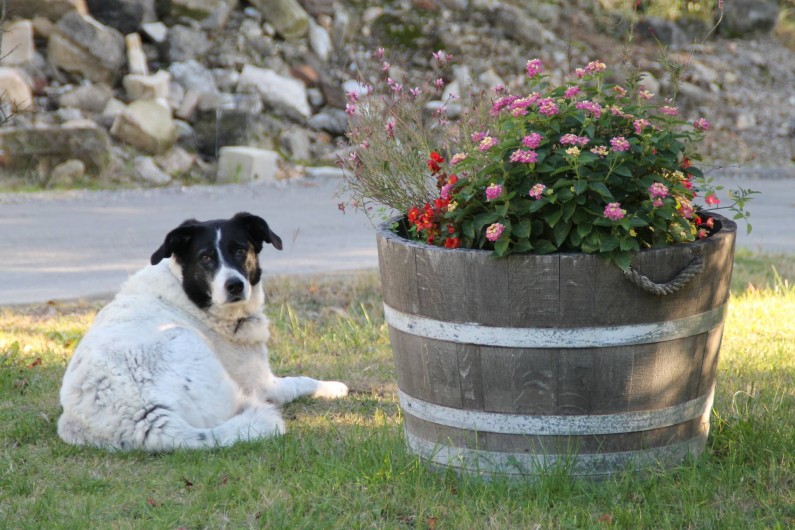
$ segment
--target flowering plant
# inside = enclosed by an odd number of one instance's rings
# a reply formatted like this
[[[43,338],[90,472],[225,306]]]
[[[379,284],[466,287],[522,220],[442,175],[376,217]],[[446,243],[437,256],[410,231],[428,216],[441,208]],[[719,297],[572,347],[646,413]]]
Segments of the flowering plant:
[[[522,95],[512,95],[499,86],[493,95],[483,92],[455,125],[448,121],[444,112],[449,99],[429,124],[415,113],[411,119],[400,109],[418,105],[419,87],[406,94],[401,84],[387,77],[390,94],[379,99],[370,95],[362,113],[349,107],[353,125],[348,136],[357,147],[348,160],[349,183],[361,200],[374,199],[407,214],[404,236],[438,246],[489,249],[499,256],[520,252],[544,254],[560,251],[577,251],[600,254],[626,270],[632,252],[705,238],[719,228],[695,201],[702,198],[706,206],[717,206],[716,188],[691,161],[701,159],[695,147],[711,124],[702,117],[689,124],[681,119],[675,105],[652,103],[654,96],[640,86],[606,85],[606,66],[597,60],[577,70],[560,86],[551,84],[539,59],[528,61],[525,72],[529,87]],[[364,187],[365,182],[395,183],[408,197],[392,202]],[[390,160],[423,168],[425,177],[405,182],[412,170],[402,169],[402,182],[392,180]],[[749,216],[743,209],[751,190],[732,193],[737,218]],[[433,56],[436,63],[444,67],[451,57],[439,52]],[[384,121],[384,133],[372,129],[373,118]],[[441,76],[430,89],[442,89]],[[400,154],[380,152],[387,148]]]

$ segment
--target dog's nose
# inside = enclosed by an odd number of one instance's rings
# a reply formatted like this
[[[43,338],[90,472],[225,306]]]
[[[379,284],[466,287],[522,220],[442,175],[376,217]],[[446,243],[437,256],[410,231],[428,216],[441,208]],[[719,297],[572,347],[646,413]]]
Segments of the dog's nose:
[[[225,282],[225,288],[228,294],[235,296],[241,295],[244,289],[244,283],[239,279],[230,279]]]

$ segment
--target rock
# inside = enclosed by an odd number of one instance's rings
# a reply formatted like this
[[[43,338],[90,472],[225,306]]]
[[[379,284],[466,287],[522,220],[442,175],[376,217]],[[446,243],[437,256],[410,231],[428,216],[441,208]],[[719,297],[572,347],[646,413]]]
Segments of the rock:
[[[81,110],[74,108],[62,108],[55,111],[55,115],[61,124],[68,123],[80,120],[81,121],[85,119]]]
[[[344,176],[344,170],[337,167],[323,166],[321,167],[309,167],[305,168],[306,177],[316,179],[342,179]]]
[[[639,86],[642,86],[646,91],[650,92],[655,95],[659,95],[661,86],[659,81],[655,77],[653,74],[647,71],[639,72]]]
[[[160,69],[159,71],[152,75],[143,75],[129,74],[123,78],[123,86],[128,97],[133,100],[154,99],[162,98],[168,100],[171,77],[169,73]]]
[[[760,33],[765,34],[769,33],[774,29],[778,19],[779,9],[777,2],[766,0],[733,0],[726,9],[719,27],[719,32],[728,37],[740,37]]]
[[[166,173],[174,177],[179,177],[189,172],[196,162],[196,155],[189,153],[183,148],[176,146],[164,154],[154,157],[155,163]]]
[[[341,6],[336,7],[333,22],[333,26],[331,31],[332,35],[332,42],[335,49],[342,49],[351,37],[353,32],[350,14]]]
[[[244,146],[228,146],[221,148],[218,167],[217,182],[226,183],[232,182],[239,183],[243,182],[262,181],[273,182],[276,173],[279,157],[278,152]]]
[[[756,115],[752,112],[742,111],[737,115],[735,126],[736,129],[740,131],[751,129],[757,125]]]
[[[88,121],[72,126],[54,126],[34,128],[0,128],[0,144],[5,153],[6,166],[13,169],[25,169],[36,166],[41,160],[51,167],[71,159],[82,160],[89,171],[98,172],[104,171],[110,163],[110,140],[105,130]]]
[[[237,70],[217,68],[211,71],[217,87],[221,91],[225,91],[229,92],[234,90],[238,83],[239,79],[239,73]]]
[[[112,83],[125,63],[124,38],[117,30],[102,25],[91,17],[83,16],[71,11],[56,23],[56,32],[52,34],[48,43],[48,58],[54,65],[66,71],[79,74],[93,81]]]
[[[498,86],[505,86],[505,82],[502,77],[493,70],[494,69],[490,67],[478,77],[478,82],[490,90]]]
[[[340,109],[328,108],[311,117],[308,121],[308,125],[314,129],[328,132],[335,135],[341,135],[346,132],[348,125],[348,115]]]
[[[216,93],[218,89],[211,71],[195,60],[188,60],[190,61],[173,63],[169,67],[169,72],[175,80],[188,91],[194,91],[200,94],[209,92]]]
[[[332,50],[332,45],[331,38],[327,30],[310,19],[308,34],[311,49],[318,57],[321,61],[326,62],[329,60]]]
[[[190,120],[198,108],[202,94],[192,90],[188,90],[185,94],[176,110],[175,115],[182,120]]]
[[[210,16],[220,8],[229,7],[237,2],[230,0],[170,0],[170,14],[175,19],[183,16],[199,20],[205,19]]]
[[[546,44],[558,41],[553,33],[548,30],[537,20],[528,15],[522,8],[506,4],[500,3],[491,14],[494,20],[494,27],[499,28],[504,32],[506,36],[524,45],[542,47]]]
[[[292,129],[282,133],[279,139],[279,144],[282,150],[287,153],[292,160],[299,160],[306,161],[311,159],[311,146],[309,136],[305,131],[298,129]]]
[[[69,12],[77,12],[84,15],[89,14],[84,0],[8,0],[7,5],[9,18],[17,18],[30,19],[36,16],[44,17],[52,21],[56,21]]]
[[[72,185],[79,180],[85,175],[86,169],[85,163],[81,160],[77,159],[70,159],[55,166],[50,173],[49,185],[53,186],[57,185],[66,186]]]
[[[287,40],[295,40],[300,38],[307,34],[309,27],[309,23],[310,17],[300,4],[295,0],[251,0],[251,3],[257,7],[264,16],[265,20],[273,26],[277,33]]]
[[[111,129],[111,134],[123,141],[148,153],[155,154],[163,153],[172,147],[176,141],[177,135],[176,129],[169,109],[163,105],[153,100],[138,100],[130,104],[116,118]]]
[[[58,105],[62,108],[74,108],[97,113],[102,112],[105,108],[108,102],[113,96],[113,91],[107,84],[86,82],[61,94],[58,98]]]
[[[168,27],[160,21],[143,24],[141,26],[141,31],[153,42],[160,44],[166,42],[168,31]]]
[[[317,86],[321,77],[319,72],[313,66],[306,64],[300,64],[290,68],[290,76],[291,76],[303,82],[308,87],[312,87]]]
[[[10,107],[11,112],[23,112],[32,110],[35,106],[31,86],[25,78],[17,69],[8,67],[0,67],[0,102]]]
[[[32,19],[33,30],[34,32],[34,37],[44,39],[49,39],[50,35],[55,31],[55,26],[53,22],[49,19],[41,16],[37,16]]]
[[[3,29],[2,42],[2,46],[0,49],[0,57],[4,66],[28,65],[34,60],[35,48],[33,38],[33,25],[31,21],[27,20],[20,20],[14,22],[5,24]]]
[[[256,92],[261,96],[264,103],[275,111],[296,119],[304,119],[310,117],[311,111],[307,99],[306,86],[298,80],[280,75],[274,71],[249,65],[245,65],[241,73],[238,85],[238,92]]]
[[[246,145],[260,147],[272,147],[271,135],[267,121],[267,117],[243,111],[218,109],[196,113],[194,128],[197,150],[206,156],[217,157],[221,147],[235,145]]]
[[[125,41],[127,52],[127,56],[128,70],[130,74],[148,75],[149,71],[146,56],[143,50],[140,34],[136,33],[131,33],[125,36]]]
[[[167,56],[170,63],[181,62],[196,59],[205,55],[211,47],[211,43],[202,31],[196,30],[183,25],[176,25],[169,30],[167,38]]]
[[[689,44],[689,40],[687,34],[679,27],[675,21],[652,16],[645,16],[636,24],[635,34],[647,41],[658,42],[663,45],[675,48],[680,48]]]
[[[115,98],[108,99],[108,101],[101,113],[103,124],[110,128],[118,115],[126,109],[126,105],[121,101]]]
[[[135,33],[144,21],[151,21],[156,20],[155,9],[155,0],[86,0],[88,9],[92,17],[105,25],[116,29],[123,34]]]
[[[160,169],[152,158],[147,156],[139,156],[134,159],[134,167],[137,178],[151,184],[160,186],[167,184],[172,180],[171,176]]]

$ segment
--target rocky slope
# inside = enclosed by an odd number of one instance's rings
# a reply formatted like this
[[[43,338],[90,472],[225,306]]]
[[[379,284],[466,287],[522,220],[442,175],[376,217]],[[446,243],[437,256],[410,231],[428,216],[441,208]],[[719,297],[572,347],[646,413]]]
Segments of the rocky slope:
[[[0,131],[3,169],[0,180],[48,186],[90,184],[96,180],[164,185],[174,180],[232,180],[297,176],[305,166],[333,166],[346,125],[345,92],[357,80],[356,66],[366,61],[370,50],[381,45],[389,50],[392,77],[410,82],[428,75],[430,53],[441,48],[455,56],[458,65],[446,81],[465,86],[520,85],[526,59],[541,57],[555,78],[565,76],[572,68],[600,58],[620,75],[624,64],[639,68],[650,91],[675,98],[687,118],[706,117],[713,123],[705,152],[718,167],[774,167],[787,176],[795,158],[795,55],[771,34],[779,10],[769,1],[736,0],[728,4],[723,22],[705,41],[711,27],[699,19],[664,20],[640,13],[631,42],[627,38],[632,12],[602,9],[599,2],[520,0],[239,0],[9,0],[0,64],[0,89],[5,95],[3,110],[10,118]],[[672,77],[669,61],[685,64],[677,84]],[[266,151],[226,150],[217,173],[223,146],[249,146]],[[335,174],[334,169],[314,170],[315,174]]]

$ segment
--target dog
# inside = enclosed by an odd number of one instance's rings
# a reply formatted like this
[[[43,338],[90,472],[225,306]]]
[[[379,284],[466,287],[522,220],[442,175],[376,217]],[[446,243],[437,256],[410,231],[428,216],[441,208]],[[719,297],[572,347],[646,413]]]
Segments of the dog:
[[[227,220],[206,221],[187,220],[167,234],[163,243],[151,257],[151,264],[130,277],[110,304],[103,308],[77,347],[65,373],[59,397],[64,411],[58,421],[58,434],[66,443],[121,450],[165,451],[223,446],[285,433],[285,424],[277,407],[301,396],[337,398],[347,395],[348,387],[339,381],[320,381],[307,377],[276,377],[271,371],[268,359],[269,322],[264,313],[264,293],[258,255],[266,243],[281,251],[283,243],[262,218],[242,211]]]

